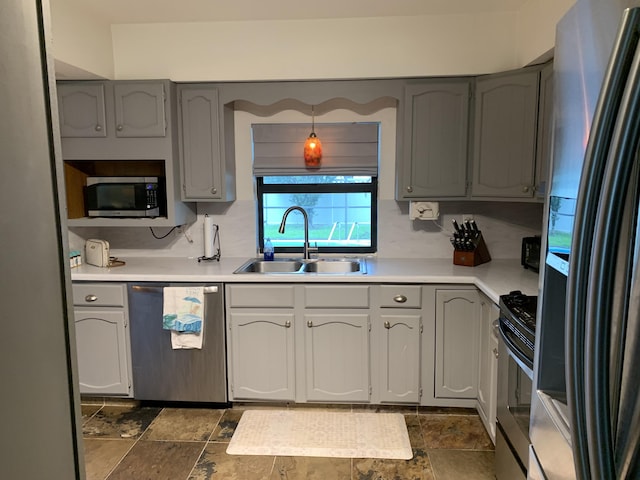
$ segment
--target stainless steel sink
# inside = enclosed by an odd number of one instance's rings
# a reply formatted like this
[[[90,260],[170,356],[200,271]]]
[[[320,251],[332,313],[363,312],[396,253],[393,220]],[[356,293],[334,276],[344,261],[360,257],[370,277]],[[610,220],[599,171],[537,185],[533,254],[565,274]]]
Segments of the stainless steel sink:
[[[349,258],[311,259],[312,260],[294,259],[276,259],[273,261],[266,261],[257,258],[251,259],[234,271],[235,274],[257,273],[258,274],[366,274],[366,263],[365,259]]]
[[[258,259],[253,259],[244,264],[233,273],[301,273],[303,265],[303,261],[287,259],[283,260],[266,261]]]

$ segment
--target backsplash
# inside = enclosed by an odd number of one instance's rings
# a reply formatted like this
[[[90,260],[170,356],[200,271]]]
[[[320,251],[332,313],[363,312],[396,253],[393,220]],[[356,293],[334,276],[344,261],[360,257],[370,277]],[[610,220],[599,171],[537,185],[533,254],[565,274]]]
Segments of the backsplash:
[[[409,220],[408,203],[391,200],[378,200],[378,256],[388,258],[452,258],[452,249],[449,239],[452,235],[452,218],[461,221],[462,214],[472,213],[483,234],[492,258],[520,258],[521,237],[541,234],[543,204],[490,202],[440,202],[440,218],[436,221]],[[70,250],[83,250],[85,239],[92,238],[107,240],[111,247],[111,255],[123,258],[135,256],[184,257],[198,257],[203,255],[203,218],[207,213],[219,227],[222,257],[254,257],[257,251],[255,202],[250,200],[238,200],[230,203],[201,203],[197,205],[198,217],[195,223],[173,231],[166,238],[156,239],[149,228],[73,228],[69,230]],[[170,228],[154,228],[153,233],[159,238],[169,233]]]

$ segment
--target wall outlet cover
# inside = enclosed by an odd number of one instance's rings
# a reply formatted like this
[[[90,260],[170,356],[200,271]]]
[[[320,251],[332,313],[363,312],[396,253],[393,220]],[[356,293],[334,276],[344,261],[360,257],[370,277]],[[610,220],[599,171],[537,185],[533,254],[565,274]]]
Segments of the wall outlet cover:
[[[439,216],[439,202],[410,202],[410,220],[437,220]]]

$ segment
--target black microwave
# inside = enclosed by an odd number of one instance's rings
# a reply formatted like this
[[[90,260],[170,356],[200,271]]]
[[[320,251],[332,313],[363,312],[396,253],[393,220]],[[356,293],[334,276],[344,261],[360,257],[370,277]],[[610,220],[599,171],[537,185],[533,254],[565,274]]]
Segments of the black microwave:
[[[533,270],[537,272],[539,271],[540,260],[541,238],[540,236],[532,236],[530,237],[524,237],[522,240],[521,263],[524,268]]]
[[[164,214],[166,203],[165,183],[163,177],[88,177],[85,190],[85,205],[88,217],[157,217]]]

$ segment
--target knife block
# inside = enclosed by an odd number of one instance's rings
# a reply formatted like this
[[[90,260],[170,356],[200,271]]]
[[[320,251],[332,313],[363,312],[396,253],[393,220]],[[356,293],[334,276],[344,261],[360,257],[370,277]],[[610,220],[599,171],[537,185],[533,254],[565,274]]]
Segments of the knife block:
[[[491,257],[483,238],[482,234],[480,234],[475,249],[467,251],[465,250],[454,250],[453,259],[453,263],[456,265],[469,266],[473,267],[490,261]]]

